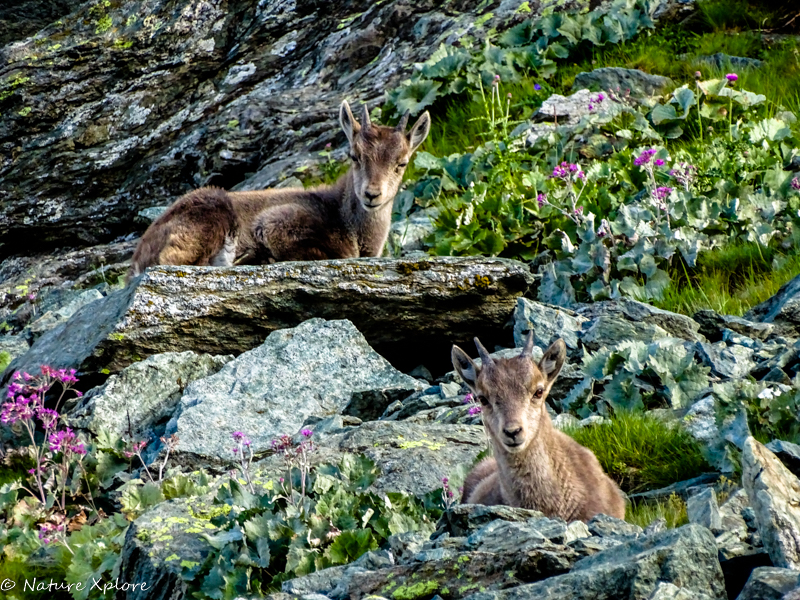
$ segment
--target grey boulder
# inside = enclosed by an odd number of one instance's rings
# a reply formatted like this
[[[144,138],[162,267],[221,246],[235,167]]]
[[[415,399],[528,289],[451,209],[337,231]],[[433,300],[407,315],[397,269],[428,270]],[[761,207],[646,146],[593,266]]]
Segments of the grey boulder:
[[[800,480],[786,468],[780,460],[761,443],[751,437],[745,441],[742,457],[742,479],[753,509],[763,544],[774,565],[778,567],[800,570]]]
[[[791,592],[800,588],[800,573],[794,570],[771,567],[759,567],[753,570],[744,588],[736,600],[782,600]]]
[[[540,600],[615,600],[622,598],[633,600],[650,600],[660,583],[670,583],[691,593],[693,598],[705,596],[711,600],[726,600],[726,594],[715,543],[711,533],[705,528],[691,524],[680,528],[628,541],[578,561],[570,573],[534,583],[496,592],[480,593],[469,596],[469,600],[520,600],[532,598]]]
[[[603,67],[592,71],[579,73],[575,79],[573,89],[592,88],[596,87],[602,90],[613,91],[621,95],[629,94],[635,98],[642,98],[662,94],[672,82],[669,78],[644,72],[639,70],[614,67]]]
[[[137,438],[147,438],[160,435],[167,421],[171,418],[186,387],[193,381],[207,377],[215,373],[233,358],[233,356],[200,355],[190,351],[179,353],[166,353],[154,355],[131,365],[116,375],[111,376],[102,386],[95,388],[81,398],[67,416],[72,427],[88,430],[97,435],[102,429],[120,436],[128,435]]]
[[[224,461],[230,458],[233,431],[243,431],[252,441],[253,452],[260,453],[269,450],[273,439],[282,434],[294,434],[309,416],[325,417],[343,411],[355,394],[389,390],[410,394],[429,386],[399,372],[373,350],[353,324],[346,320],[332,321],[311,319],[294,328],[274,331],[260,347],[244,353],[224,366],[218,373],[189,384],[180,402],[179,410],[167,427],[167,433],[176,433],[180,440],[175,451],[215,461]]]

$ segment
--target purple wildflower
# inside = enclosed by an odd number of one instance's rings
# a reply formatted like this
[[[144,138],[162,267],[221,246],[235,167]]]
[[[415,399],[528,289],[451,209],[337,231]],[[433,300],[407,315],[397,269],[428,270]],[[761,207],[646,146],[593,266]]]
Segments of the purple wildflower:
[[[237,448],[239,447],[235,447],[231,449],[234,454],[237,454],[239,449]]]
[[[605,98],[604,94],[599,92],[596,98],[596,102],[602,102]]]
[[[465,396],[463,403],[470,403],[474,401],[474,397],[472,393],[470,392],[468,392]]]
[[[300,431],[302,435],[307,438],[312,436],[313,435],[313,431],[309,429],[304,429]]]
[[[685,162],[674,163],[672,168],[670,171],[670,175],[687,191],[689,191],[691,183],[695,178],[697,169],[694,165]]]
[[[590,112],[594,110],[594,108],[593,104],[589,103],[591,104],[588,104],[588,109]]]
[[[330,142],[326,144],[325,147],[326,150],[330,150],[332,147],[332,142],[331,144]]]
[[[664,166],[665,162],[663,159],[657,159],[654,161],[656,166]]]
[[[50,450],[55,453],[60,452],[65,452],[69,450],[71,446],[77,439],[74,433],[70,428],[66,428],[66,429],[52,434],[49,436]]]
[[[728,82],[732,83],[738,80],[738,75],[734,73],[728,73],[730,74],[726,74],[725,78],[726,78]]]
[[[54,410],[49,409],[40,407],[37,412],[37,417],[41,422],[45,429],[50,429],[55,427],[57,423],[59,416],[58,412]]]
[[[0,415],[0,421],[4,424],[10,425],[18,421],[22,421],[32,419],[36,413],[37,405],[35,397],[27,397],[20,394],[13,398],[11,402],[4,403]]]
[[[477,406],[471,406],[468,411],[469,416],[473,416],[479,413],[481,413],[481,407]]]
[[[578,165],[565,162],[564,160],[561,164],[556,166],[553,171],[551,177],[566,180],[570,180],[573,176],[578,179],[583,179],[583,173]]]
[[[791,182],[791,187],[795,190],[796,190],[800,191],[800,178],[796,177],[794,177]]]
[[[656,200],[661,201],[665,199],[671,194],[674,188],[663,186],[656,188],[653,192],[653,196]]]
[[[547,202],[546,195],[543,193],[539,193],[536,198],[539,207],[543,207]]]
[[[642,166],[650,163],[653,157],[657,153],[657,149],[651,148],[643,151],[634,161],[634,166]]]
[[[542,89],[541,85],[537,83],[535,84],[534,85],[534,90],[539,91]]]

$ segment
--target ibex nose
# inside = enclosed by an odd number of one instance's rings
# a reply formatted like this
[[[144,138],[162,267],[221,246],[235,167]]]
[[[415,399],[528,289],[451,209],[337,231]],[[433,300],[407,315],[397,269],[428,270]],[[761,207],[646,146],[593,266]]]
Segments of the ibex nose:
[[[513,440],[522,431],[522,427],[518,427],[517,429],[511,430],[507,429],[503,429],[504,434]]]
[[[377,193],[366,190],[364,193],[365,197],[370,201],[374,200],[380,196],[380,192]]]

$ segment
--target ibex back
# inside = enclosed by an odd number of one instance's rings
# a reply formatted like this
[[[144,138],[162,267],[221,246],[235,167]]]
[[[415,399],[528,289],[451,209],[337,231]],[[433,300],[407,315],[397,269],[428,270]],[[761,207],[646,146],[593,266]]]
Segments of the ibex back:
[[[407,133],[408,114],[404,115],[397,127],[372,125],[365,105],[360,125],[354,117],[346,101],[340,107],[339,119],[350,146],[351,168],[335,184],[306,189],[298,188],[237,192],[230,192],[217,188],[202,188],[182,196],[148,228],[137,246],[128,275],[129,279],[155,264],[229,266],[235,264],[258,264],[277,261],[330,259],[378,256],[382,253],[390,227],[393,201],[411,156],[427,137],[430,129],[430,116],[426,111]]]
[[[532,360],[533,336],[531,332],[519,356],[505,359],[493,359],[476,337],[475,341],[482,363],[480,367],[458,346],[453,346],[452,359],[454,367],[481,403],[483,421],[489,436],[494,456],[477,464],[465,481],[461,502],[489,505],[502,504],[541,511],[548,516],[571,520],[588,520],[599,512],[622,519],[625,514],[625,503],[619,488],[604,472],[594,454],[554,427],[545,406],[545,400],[566,358],[566,345],[559,339],[549,347],[538,364]]]

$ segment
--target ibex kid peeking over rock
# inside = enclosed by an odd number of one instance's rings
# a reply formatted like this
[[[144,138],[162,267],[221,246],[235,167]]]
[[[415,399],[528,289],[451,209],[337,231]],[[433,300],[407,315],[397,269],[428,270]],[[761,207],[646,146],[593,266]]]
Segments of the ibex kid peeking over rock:
[[[181,197],[148,228],[136,248],[127,279],[142,273],[148,266],[159,264],[224,266],[294,260],[310,260],[380,256],[389,233],[393,201],[411,156],[427,137],[431,122],[428,112],[424,113],[407,133],[408,114],[404,115],[397,127],[388,127],[372,124],[365,105],[360,125],[356,120],[346,101],[340,105],[339,120],[350,145],[351,168],[336,183],[307,189],[299,188],[233,192],[211,187],[198,189]]]
[[[520,355],[516,357],[493,359],[476,337],[475,341],[482,363],[479,368],[459,346],[452,346],[453,366],[481,403],[483,420],[493,448],[494,457],[483,460],[469,474],[464,485],[462,502],[489,505],[501,504],[540,511],[550,517],[587,521],[600,512],[623,520],[625,513],[625,504],[619,488],[604,472],[594,454],[554,427],[545,407],[545,399],[562,367],[566,356],[566,345],[560,338],[549,347],[538,364],[532,360],[533,336],[530,332]]]

